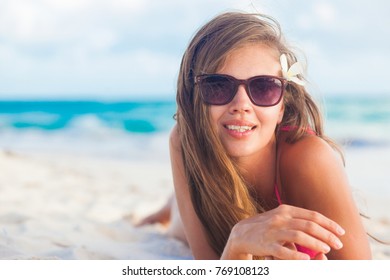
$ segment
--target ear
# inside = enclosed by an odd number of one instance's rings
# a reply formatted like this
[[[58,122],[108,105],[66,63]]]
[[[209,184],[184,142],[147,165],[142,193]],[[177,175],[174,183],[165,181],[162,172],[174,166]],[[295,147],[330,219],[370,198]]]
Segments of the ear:
[[[283,100],[282,100],[278,118],[278,124],[279,124],[281,123],[283,119],[285,106]]]

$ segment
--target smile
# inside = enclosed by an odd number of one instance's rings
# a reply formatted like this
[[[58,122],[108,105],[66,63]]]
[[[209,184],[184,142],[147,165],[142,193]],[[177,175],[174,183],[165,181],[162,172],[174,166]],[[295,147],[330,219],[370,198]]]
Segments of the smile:
[[[242,133],[253,129],[254,127],[250,126],[246,126],[232,125],[226,125],[225,127],[230,130],[240,132]]]

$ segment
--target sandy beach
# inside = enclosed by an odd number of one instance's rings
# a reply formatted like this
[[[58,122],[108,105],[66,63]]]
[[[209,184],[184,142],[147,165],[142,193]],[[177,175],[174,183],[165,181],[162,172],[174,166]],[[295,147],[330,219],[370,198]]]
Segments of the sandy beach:
[[[38,155],[0,151],[0,259],[189,259],[191,255],[187,247],[179,241],[165,236],[163,228],[158,226],[148,226],[140,228],[133,227],[129,216],[135,220],[162,205],[171,191],[171,174],[168,164],[133,162],[72,156],[44,154]]]
[[[172,190],[172,182],[169,160],[150,160],[138,161],[125,159],[83,156],[79,155],[46,153],[30,153],[7,150],[0,150],[0,259],[174,259],[192,259],[190,251],[182,242],[165,236],[163,227],[155,225],[136,228],[131,223],[163,205]],[[376,150],[355,150],[347,152],[347,169],[359,207],[372,219],[365,220],[367,231],[378,238],[390,241],[390,192],[386,185],[385,170],[390,164],[390,154],[387,148]],[[371,240],[374,259],[390,259],[390,246],[386,246]],[[376,188],[383,191],[376,195]],[[367,187],[368,183],[374,188]]]

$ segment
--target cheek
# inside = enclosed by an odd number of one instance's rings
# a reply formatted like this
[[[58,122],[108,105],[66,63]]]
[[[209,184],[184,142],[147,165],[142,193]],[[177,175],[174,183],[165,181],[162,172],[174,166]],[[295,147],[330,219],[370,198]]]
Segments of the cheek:
[[[279,125],[282,121],[284,116],[284,109],[285,109],[284,105],[283,100],[282,100],[279,107],[278,119],[278,123]]]
[[[283,108],[282,106],[279,106],[275,107],[270,107],[262,108],[257,111],[257,115],[259,120],[264,126],[271,127],[276,127],[276,125],[280,123],[283,117]]]
[[[281,111],[280,111],[278,115],[278,119],[277,124],[280,124],[282,122],[284,114],[284,110],[283,110]]]
[[[210,120],[212,125],[215,129],[218,129],[218,125],[217,125],[219,120],[220,120],[223,115],[225,111],[222,107],[225,107],[223,106],[210,106],[209,111]]]

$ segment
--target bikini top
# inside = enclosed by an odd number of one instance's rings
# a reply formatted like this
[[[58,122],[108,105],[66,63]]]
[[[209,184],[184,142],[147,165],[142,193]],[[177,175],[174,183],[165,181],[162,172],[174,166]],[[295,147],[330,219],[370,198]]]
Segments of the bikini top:
[[[311,260],[312,259],[319,253],[315,251],[305,247],[298,244],[295,244],[296,247],[298,251],[306,254],[310,256]],[[279,204],[279,205],[283,204],[279,193],[277,184],[275,182],[274,191],[275,191],[275,195]],[[288,132],[293,130],[297,128],[289,126],[285,126],[280,129],[282,131],[286,131]],[[313,130],[309,129],[306,129],[306,133],[314,135],[316,135],[316,134]]]

